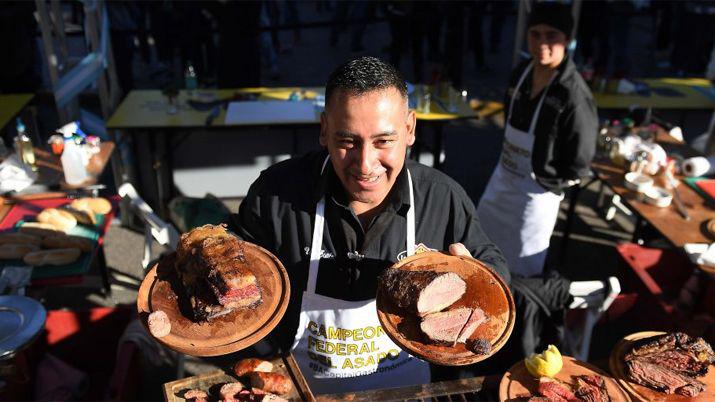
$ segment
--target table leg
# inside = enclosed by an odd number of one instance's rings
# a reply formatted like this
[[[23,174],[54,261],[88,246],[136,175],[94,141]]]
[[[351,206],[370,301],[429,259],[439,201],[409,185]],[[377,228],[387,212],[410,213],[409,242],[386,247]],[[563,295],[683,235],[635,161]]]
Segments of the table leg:
[[[100,245],[98,249],[95,259],[97,267],[100,272],[103,288],[105,295],[111,295],[111,287],[106,259],[104,251],[104,245]]]
[[[173,174],[171,153],[169,149],[166,132],[160,131],[154,134],[154,155],[153,168],[156,175],[156,179],[159,214],[164,219],[168,219],[168,212],[167,205],[172,196],[173,188]]]
[[[441,159],[443,143],[443,137],[444,123],[439,122],[435,124],[435,125],[432,149],[433,161],[433,167],[436,169],[441,170]]]

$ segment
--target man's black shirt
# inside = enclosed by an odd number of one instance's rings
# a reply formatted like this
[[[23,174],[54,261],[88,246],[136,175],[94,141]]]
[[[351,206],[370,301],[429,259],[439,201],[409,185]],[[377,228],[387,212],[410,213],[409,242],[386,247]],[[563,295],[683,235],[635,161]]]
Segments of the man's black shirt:
[[[323,150],[279,163],[262,172],[259,178],[253,183],[236,216],[232,220],[232,229],[245,240],[260,245],[275,254],[287,269],[291,283],[291,302],[280,328],[285,341],[291,340],[298,325],[302,294],[306,287],[315,210],[318,201],[325,195],[325,224],[322,253],[316,287],[317,294],[344,300],[357,301],[372,299],[376,294],[378,274],[406,255],[406,214],[410,204],[407,174],[403,167],[389,195],[385,208],[364,229],[350,207],[341,183],[331,164],[326,164],[325,172],[321,175],[320,170],[327,154]],[[506,263],[501,253],[482,231],[476,216],[474,205],[460,185],[443,173],[407,159],[405,164],[412,177],[415,204],[416,234],[417,250],[447,250],[451,243],[462,242],[473,256],[493,268],[508,282],[510,277]]]

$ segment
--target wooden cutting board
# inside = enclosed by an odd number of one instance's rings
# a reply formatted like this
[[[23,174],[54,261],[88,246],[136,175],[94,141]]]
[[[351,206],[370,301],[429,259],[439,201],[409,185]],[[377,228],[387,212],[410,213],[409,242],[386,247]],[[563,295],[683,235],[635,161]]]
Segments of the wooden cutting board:
[[[205,322],[195,323],[181,312],[178,287],[181,286],[172,267],[161,268],[162,272],[158,272],[158,266],[154,266],[143,280],[138,293],[137,306],[141,321],[147,327],[147,318],[152,311],[161,310],[167,314],[171,322],[171,334],[156,339],[168,347],[183,353],[196,356],[216,356],[236,352],[252,345],[264,338],[279,322],[286,310],[290,294],[289,278],[285,269],[279,260],[265,249],[250,243],[242,242],[247,263],[256,278],[262,294],[262,303],[254,308],[238,310]]]
[[[186,391],[192,389],[197,389],[205,391],[209,394],[209,400],[220,400],[219,393],[220,386],[226,383],[241,381],[246,387],[250,387],[249,382],[244,379],[238,379],[235,375],[227,373],[223,370],[216,370],[216,371],[185,378],[163,384],[164,397],[166,402],[182,402],[186,400],[182,397]],[[315,399],[307,384],[307,383],[291,354],[289,354],[284,357],[280,357],[270,360],[274,366],[274,372],[280,373],[291,379],[293,386],[291,392],[282,396],[292,402],[296,402],[300,401],[311,402]]]
[[[620,341],[616,345],[612,351],[609,360],[609,367],[614,376],[622,387],[632,396],[634,400],[641,402],[674,402],[715,401],[715,367],[711,366],[708,373],[704,376],[697,379],[706,384],[706,390],[697,396],[692,398],[675,394],[666,394],[638,384],[628,381],[623,358],[632,346],[633,342],[641,339],[666,334],[663,332],[648,331],[631,334],[625,337]]]
[[[529,396],[538,396],[537,392],[539,381],[538,379],[529,374],[523,361],[520,361],[509,369],[502,378],[499,388],[499,396],[500,402],[527,400]],[[587,363],[579,361],[571,357],[563,356],[563,369],[554,377],[559,380],[571,384],[576,384],[575,376],[586,375],[598,375],[604,378],[609,396],[613,402],[628,402],[632,400],[628,395],[611,376],[598,368]]]
[[[476,355],[467,349],[463,343],[458,343],[455,347],[430,343],[421,331],[419,317],[394,305],[390,299],[378,293],[376,302],[378,317],[384,330],[393,341],[404,350],[417,357],[437,364],[455,366],[472,364],[486,359],[498,351],[507,341],[513,328],[515,319],[515,307],[513,298],[507,285],[497,273],[472,257],[454,256],[438,252],[426,252],[409,257],[395,264],[393,268],[413,271],[428,270],[439,272],[453,272],[460,276],[467,284],[467,290],[461,299],[447,309],[453,309],[462,307],[481,308],[489,319],[475,330],[470,339],[481,338],[489,340],[492,346],[490,354],[484,355]]]

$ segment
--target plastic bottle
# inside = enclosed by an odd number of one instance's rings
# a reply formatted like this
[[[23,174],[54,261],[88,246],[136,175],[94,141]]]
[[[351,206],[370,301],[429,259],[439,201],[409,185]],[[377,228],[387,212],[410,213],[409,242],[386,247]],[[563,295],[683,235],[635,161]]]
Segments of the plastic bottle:
[[[30,166],[34,172],[37,170],[36,162],[32,143],[30,139],[26,133],[26,127],[18,117],[16,126],[17,132],[17,136],[15,139],[16,151],[21,158],[22,162]]]
[[[191,98],[194,96],[194,93],[198,86],[197,76],[196,75],[195,70],[190,60],[186,68],[184,77],[185,81],[185,88],[187,92],[188,97]]]
[[[65,135],[64,149],[61,157],[61,161],[65,177],[65,181],[70,185],[79,185],[86,181],[89,177],[87,173],[83,155],[79,145],[78,146],[70,134],[70,136]]]

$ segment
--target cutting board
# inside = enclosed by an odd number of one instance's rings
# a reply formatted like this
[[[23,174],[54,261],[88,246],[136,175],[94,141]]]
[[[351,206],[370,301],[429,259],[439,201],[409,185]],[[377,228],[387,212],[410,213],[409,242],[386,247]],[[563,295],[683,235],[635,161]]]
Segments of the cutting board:
[[[499,388],[499,402],[527,400],[529,396],[537,396],[537,392],[539,381],[538,379],[529,374],[523,361],[520,361],[511,367],[503,376]],[[598,375],[604,378],[609,396],[613,402],[628,402],[632,400],[629,396],[610,375],[594,366],[567,356],[563,356],[563,369],[554,377],[559,380],[571,384],[576,384],[575,376],[586,375]]]
[[[663,334],[666,333],[662,332],[646,331],[628,335],[618,342],[612,351],[609,360],[609,367],[614,376],[622,387],[632,396],[634,400],[641,402],[696,402],[715,401],[715,367],[711,366],[707,374],[703,377],[697,379],[706,384],[707,389],[696,397],[692,398],[679,395],[662,393],[627,380],[625,366],[623,359],[625,355],[630,349],[634,341]]]
[[[172,266],[161,266],[162,272],[158,272],[159,264],[151,269],[143,280],[138,293],[137,306],[141,321],[147,327],[147,318],[152,311],[161,310],[167,314],[171,323],[171,333],[157,340],[168,347],[183,353],[196,356],[216,356],[236,352],[252,345],[261,340],[273,330],[285,313],[290,295],[289,279],[285,269],[279,260],[265,249],[250,243],[242,242],[248,266],[255,276],[262,293],[262,302],[254,308],[240,309],[205,322],[194,322],[183,314],[180,308],[179,290],[180,283]]]
[[[187,401],[182,397],[186,391],[192,389],[199,389],[205,391],[209,394],[209,400],[220,400],[218,391],[221,385],[230,382],[235,382],[240,381],[233,374],[229,374],[221,370],[211,372],[181,379],[164,384],[163,388],[165,401],[168,402],[180,402]],[[291,392],[282,396],[292,402],[305,401],[314,401],[315,399],[310,390],[292,355],[289,354],[284,357],[278,357],[270,360],[274,367],[273,372],[280,373],[290,378],[293,384]],[[249,387],[249,382],[242,378],[240,382]]]
[[[378,317],[385,332],[396,344],[409,353],[424,360],[438,364],[454,366],[472,364],[486,359],[495,353],[506,343],[513,329],[515,318],[515,307],[513,298],[507,285],[497,273],[474,258],[461,256],[454,256],[438,252],[425,252],[406,258],[395,264],[393,268],[412,271],[429,270],[439,272],[453,272],[460,276],[467,284],[467,290],[460,300],[448,308],[470,307],[482,309],[488,318],[486,322],[480,325],[469,339],[482,338],[491,341],[491,353],[484,355],[477,355],[468,350],[462,342],[454,346],[433,344],[420,332],[420,318],[394,305],[389,297],[384,297],[378,292],[376,303]]]

